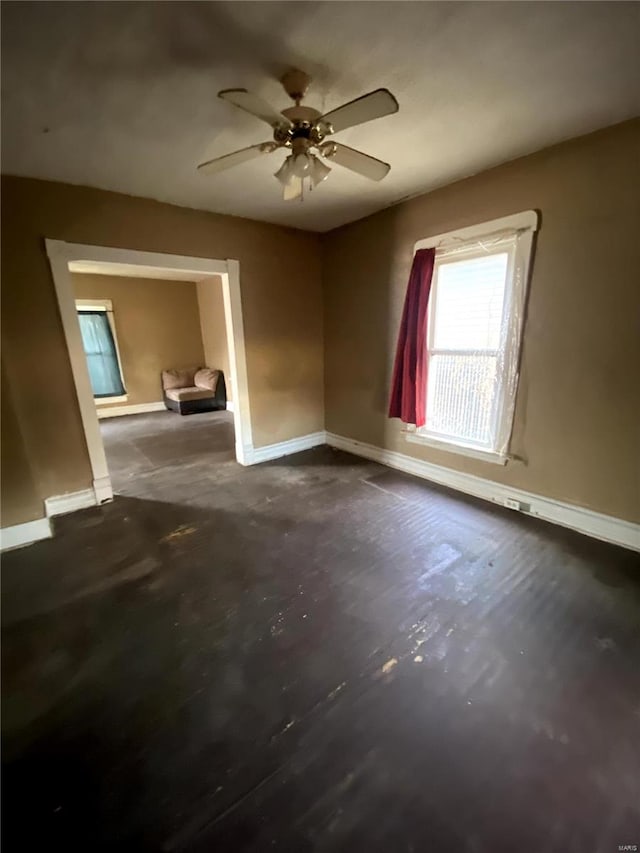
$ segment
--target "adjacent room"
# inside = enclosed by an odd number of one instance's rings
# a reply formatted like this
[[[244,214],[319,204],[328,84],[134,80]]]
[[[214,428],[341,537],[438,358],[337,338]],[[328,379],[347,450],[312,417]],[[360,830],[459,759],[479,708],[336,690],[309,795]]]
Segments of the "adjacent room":
[[[69,264],[83,353],[73,353],[73,343],[68,341],[71,356],[85,359],[113,492],[122,495],[145,495],[159,478],[196,476],[206,472],[223,480],[223,465],[236,461],[223,285],[220,276],[191,281],[181,281],[173,270],[157,271],[163,278],[149,278],[149,268],[75,261]]]
[[[4,850],[353,853],[608,853],[640,846],[640,252],[640,4],[623,2],[9,2],[2,3],[2,336],[0,528],[2,596],[2,831]]]

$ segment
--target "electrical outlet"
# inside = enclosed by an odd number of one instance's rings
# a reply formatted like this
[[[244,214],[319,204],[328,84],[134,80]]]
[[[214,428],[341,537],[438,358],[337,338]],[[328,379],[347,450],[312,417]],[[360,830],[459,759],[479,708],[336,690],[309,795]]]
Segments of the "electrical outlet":
[[[521,506],[520,502],[516,500],[508,498],[504,500],[504,505],[508,508],[515,510],[520,510]]]

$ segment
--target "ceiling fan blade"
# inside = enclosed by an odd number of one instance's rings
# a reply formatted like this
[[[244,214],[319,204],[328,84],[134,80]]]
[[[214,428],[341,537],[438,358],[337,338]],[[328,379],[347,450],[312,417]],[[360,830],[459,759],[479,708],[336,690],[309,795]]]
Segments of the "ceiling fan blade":
[[[232,89],[220,91],[217,96],[229,102],[260,119],[273,127],[282,125],[288,127],[292,124],[286,117],[261,98],[251,93],[244,89]]]
[[[326,144],[320,149],[322,156],[346,168],[374,181],[380,181],[387,175],[390,169],[390,165],[378,159],[357,150],[341,144],[332,142]]]
[[[211,160],[203,163],[196,168],[204,174],[209,175],[216,174],[225,170],[253,159],[265,153],[270,153],[273,149],[273,143],[263,143],[251,146]]]
[[[347,128],[381,117],[397,112],[399,108],[397,100],[387,89],[380,88],[343,105],[322,116],[318,121],[331,126],[331,132],[336,133]]]

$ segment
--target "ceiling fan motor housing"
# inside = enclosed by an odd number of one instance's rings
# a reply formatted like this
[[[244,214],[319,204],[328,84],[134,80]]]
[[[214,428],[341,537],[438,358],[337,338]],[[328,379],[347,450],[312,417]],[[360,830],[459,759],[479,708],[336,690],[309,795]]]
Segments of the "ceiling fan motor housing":
[[[298,104],[305,96],[311,82],[311,77],[304,72],[298,69],[292,69],[281,78],[281,82],[288,95]]]
[[[320,112],[314,108],[303,106],[297,106],[283,110],[282,114],[292,123],[288,126],[281,125],[274,127],[274,139],[278,144],[292,147],[294,143],[302,141],[307,143],[303,146],[298,143],[297,147],[309,147],[319,145],[327,134],[331,132],[331,128],[318,120],[321,116]]]

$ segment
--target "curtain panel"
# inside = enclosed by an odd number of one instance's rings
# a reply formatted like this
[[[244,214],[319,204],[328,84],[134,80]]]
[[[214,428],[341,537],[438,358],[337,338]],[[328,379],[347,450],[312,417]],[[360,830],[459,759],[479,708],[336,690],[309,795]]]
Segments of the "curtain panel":
[[[388,417],[399,418],[405,423],[423,427],[426,420],[427,347],[427,322],[429,297],[434,270],[435,248],[417,250],[414,257],[406,293],[402,318],[398,338],[392,382]]]

